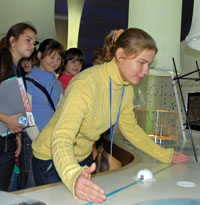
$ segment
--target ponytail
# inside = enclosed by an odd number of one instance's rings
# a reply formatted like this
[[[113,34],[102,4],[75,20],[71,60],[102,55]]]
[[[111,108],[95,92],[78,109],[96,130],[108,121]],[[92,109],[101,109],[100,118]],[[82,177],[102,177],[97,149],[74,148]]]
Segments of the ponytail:
[[[111,61],[111,60],[114,56],[114,50],[116,42],[118,38],[123,32],[124,30],[122,29],[118,29],[120,30],[115,30],[111,31],[111,33],[106,36],[105,43],[103,49],[102,56],[101,60],[104,62],[108,62]]]

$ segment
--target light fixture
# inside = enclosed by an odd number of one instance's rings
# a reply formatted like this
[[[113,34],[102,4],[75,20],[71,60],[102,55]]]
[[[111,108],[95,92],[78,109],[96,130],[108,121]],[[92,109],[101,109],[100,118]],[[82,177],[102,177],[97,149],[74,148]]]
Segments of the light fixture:
[[[173,64],[171,59],[174,57],[176,61],[178,71],[181,71],[180,60],[180,40],[181,22],[182,4],[182,0],[161,0],[163,1],[157,0],[129,0],[129,18],[128,27],[133,27],[140,28],[144,30],[150,34],[155,40],[158,48],[158,52],[155,57],[154,62],[151,66],[155,69],[150,70],[149,75],[156,75],[154,76],[161,75],[159,76],[165,75],[169,76],[169,72],[174,70]]]
[[[186,37],[185,41],[187,46],[195,50],[200,51],[200,11],[199,13],[200,9],[200,0],[194,0],[193,11],[192,22],[191,27],[189,33]]]

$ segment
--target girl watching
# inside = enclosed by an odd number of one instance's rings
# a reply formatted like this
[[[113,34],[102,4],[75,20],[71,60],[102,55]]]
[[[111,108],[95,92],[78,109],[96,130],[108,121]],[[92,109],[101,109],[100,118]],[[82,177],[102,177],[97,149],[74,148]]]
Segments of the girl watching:
[[[80,49],[76,48],[69,48],[65,53],[64,60],[64,64],[61,70],[61,73],[58,79],[59,79],[62,84],[63,88],[64,92],[68,84],[73,77],[80,72],[83,67],[85,62],[85,58],[83,53]]]
[[[32,140],[36,138],[39,133],[53,116],[55,109],[58,105],[63,95],[63,90],[62,86],[60,82],[57,78],[54,72],[60,67],[64,54],[64,49],[62,45],[57,41],[53,39],[45,39],[41,44],[37,51],[38,65],[34,66],[31,71],[26,77],[26,81],[27,91],[29,98],[29,100],[32,106],[32,111],[36,122],[36,126],[27,128],[26,130],[29,136]],[[53,104],[52,105],[47,96],[44,92],[44,88],[49,96]],[[40,87],[36,86],[39,84]]]
[[[111,32],[105,42],[106,54],[103,64],[85,70],[75,77],[67,88],[61,103],[55,114],[47,125],[33,143],[33,152],[35,160],[35,168],[38,167],[34,171],[38,177],[38,186],[45,182],[46,178],[50,179],[52,173],[46,171],[38,173],[38,169],[43,168],[46,160],[55,165],[56,169],[54,171],[58,172],[61,179],[71,192],[78,198],[96,203],[102,203],[106,198],[104,190],[89,179],[90,174],[93,173],[96,167],[94,162],[92,165],[92,152],[94,142],[98,140],[101,134],[109,128],[111,137],[113,140],[114,134],[112,127],[118,125],[124,136],[136,147],[152,157],[164,163],[180,163],[188,161],[188,157],[179,152],[175,152],[172,148],[164,148],[155,143],[139,126],[136,121],[133,109],[133,89],[132,85],[138,84],[143,77],[148,74],[150,64],[152,63],[157,52],[157,48],[155,42],[151,36],[141,29],[133,28]]]
[[[37,31],[32,25],[25,23],[19,23],[14,25],[8,30],[7,34],[0,42],[0,83],[5,80],[14,76],[21,77],[23,76],[23,72],[21,68],[18,64],[20,59],[23,57],[29,57],[32,53],[34,51]],[[12,134],[7,135],[6,137],[0,136],[0,190],[6,191],[9,184],[9,180],[11,176],[14,167],[15,159],[19,154],[19,146],[17,150],[17,144],[19,145],[19,137],[17,141],[16,140],[17,133],[20,133],[22,130],[22,125],[18,123],[18,117],[24,114],[18,113],[13,115],[9,115],[0,112],[0,121],[6,124],[9,130]],[[4,96],[0,96],[1,99]],[[7,149],[4,148],[7,147]]]

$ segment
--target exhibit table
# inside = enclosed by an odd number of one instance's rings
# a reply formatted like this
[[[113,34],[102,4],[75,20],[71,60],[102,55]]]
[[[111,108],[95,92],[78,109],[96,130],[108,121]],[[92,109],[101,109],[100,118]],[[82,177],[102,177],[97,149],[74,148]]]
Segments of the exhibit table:
[[[92,177],[92,181],[104,188],[107,198],[107,200],[102,203],[108,205],[112,204],[116,205],[117,204],[123,205],[128,204],[148,205],[162,204],[166,205],[169,204],[178,205],[191,204],[193,205],[200,204],[200,163],[195,161],[193,154],[191,143],[189,139],[185,142],[181,139],[176,141],[170,140],[162,141],[161,146],[168,147],[174,147],[176,151],[180,151],[189,156],[190,161],[183,164],[165,164],[161,163],[140,151],[133,146],[119,133],[116,133],[114,144],[129,152],[134,156],[134,160],[119,169],[99,174]],[[61,205],[70,204],[70,205],[77,204],[92,204],[92,203],[73,198],[72,194],[68,190],[62,183],[58,183],[54,184],[42,186],[15,192],[16,196],[40,201],[49,205]],[[153,174],[153,180],[147,182],[143,182],[135,177],[140,169],[149,169]],[[200,139],[195,139],[196,149],[199,160],[200,150],[198,145],[198,141],[200,144]],[[2,203],[0,196],[0,204],[5,205],[9,205],[6,200]],[[115,151],[113,150],[113,156]]]

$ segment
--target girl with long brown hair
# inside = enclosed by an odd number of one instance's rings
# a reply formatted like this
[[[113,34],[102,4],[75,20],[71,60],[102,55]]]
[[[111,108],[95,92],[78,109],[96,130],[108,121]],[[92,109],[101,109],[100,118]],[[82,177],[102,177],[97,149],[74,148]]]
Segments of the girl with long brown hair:
[[[19,62],[22,57],[29,57],[32,53],[34,51],[37,31],[33,26],[27,23],[19,23],[14,25],[8,30],[7,34],[0,42],[0,83],[3,81],[15,76],[19,77],[23,76],[23,72],[18,65]],[[4,123],[8,127],[8,131],[12,133],[5,136],[0,136],[0,179],[1,177],[0,184],[0,190],[6,191],[9,184],[9,180],[11,176],[13,169],[15,160],[15,156],[19,156],[19,141],[20,140],[16,141],[16,135],[21,132],[23,127],[18,121],[18,117],[24,114],[18,113],[13,115],[10,115],[0,112],[0,121]],[[18,150],[17,147],[17,141],[18,143]],[[0,96],[1,99],[4,96]]]

